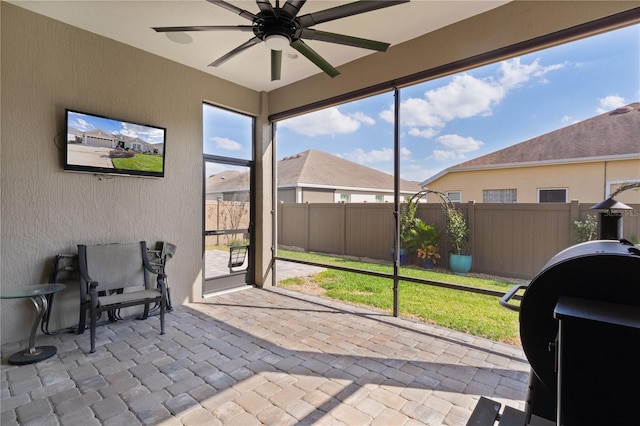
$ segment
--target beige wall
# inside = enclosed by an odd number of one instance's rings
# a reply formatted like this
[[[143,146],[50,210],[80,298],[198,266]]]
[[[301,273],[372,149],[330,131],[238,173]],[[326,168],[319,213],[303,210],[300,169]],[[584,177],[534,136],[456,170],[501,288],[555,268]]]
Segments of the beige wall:
[[[538,203],[538,189],[553,188],[568,188],[568,200],[576,199],[582,202],[592,202],[596,203],[605,199],[605,181],[630,180],[640,180],[640,159],[629,160],[575,164],[539,166],[451,172],[432,182],[428,185],[428,189],[442,192],[455,191],[462,191],[462,202],[474,201],[483,203],[483,190],[494,189],[517,189],[517,203]],[[640,203],[640,191],[628,191],[619,196],[620,201],[631,203]],[[438,202],[433,197],[429,202]]]
[[[303,188],[302,191],[302,203],[329,203],[334,202],[334,191],[330,190],[323,189]]]
[[[259,113],[259,94],[175,63],[1,2],[1,110],[2,114],[1,155],[1,289],[46,282],[50,261],[56,253],[74,251],[77,244],[166,240],[177,245],[177,253],[167,266],[173,304],[198,298],[201,292],[202,226],[202,101],[206,100],[252,114]],[[65,107],[167,127],[166,177],[162,179],[120,177],[102,178],[89,174],[69,173],[62,170],[63,153],[59,148],[63,138]],[[2,300],[0,304],[2,343],[26,339],[34,315],[33,305],[26,300]],[[55,300],[51,329],[72,325],[77,319],[77,289],[68,289]]]

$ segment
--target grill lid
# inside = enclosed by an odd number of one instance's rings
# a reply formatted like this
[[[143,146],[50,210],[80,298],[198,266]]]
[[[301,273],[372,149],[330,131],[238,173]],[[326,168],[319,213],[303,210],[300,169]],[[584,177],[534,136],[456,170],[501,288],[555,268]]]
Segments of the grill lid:
[[[540,273],[531,281],[522,297],[520,308],[520,332],[523,349],[536,376],[548,387],[554,389],[556,384],[554,351],[548,346],[556,340],[558,325],[552,314],[560,296],[569,296],[587,299],[605,301],[640,307],[640,250],[627,242],[621,242],[613,240],[601,240],[582,243],[563,250],[547,262]],[[599,341],[592,344],[598,345]]]

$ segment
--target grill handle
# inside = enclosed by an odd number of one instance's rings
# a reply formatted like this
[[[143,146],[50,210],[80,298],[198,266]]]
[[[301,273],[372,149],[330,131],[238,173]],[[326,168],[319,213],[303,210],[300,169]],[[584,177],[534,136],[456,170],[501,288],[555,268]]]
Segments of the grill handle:
[[[519,290],[528,288],[528,284],[517,284],[510,289],[499,301],[500,305],[508,309],[518,312],[520,311],[520,306],[508,302],[517,295],[516,294]]]

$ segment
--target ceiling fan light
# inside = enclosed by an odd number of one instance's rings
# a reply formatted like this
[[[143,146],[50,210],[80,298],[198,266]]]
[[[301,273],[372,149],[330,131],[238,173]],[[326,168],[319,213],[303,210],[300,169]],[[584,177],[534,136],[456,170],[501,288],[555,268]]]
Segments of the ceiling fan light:
[[[264,41],[268,48],[272,50],[281,51],[285,49],[285,48],[289,46],[290,42],[289,38],[283,35],[279,34],[273,34],[265,37]]]

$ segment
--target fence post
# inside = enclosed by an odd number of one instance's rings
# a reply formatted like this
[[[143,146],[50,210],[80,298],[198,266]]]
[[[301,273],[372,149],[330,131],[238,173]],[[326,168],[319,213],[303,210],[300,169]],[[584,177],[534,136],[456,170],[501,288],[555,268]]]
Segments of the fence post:
[[[221,209],[220,205],[221,201],[220,199],[217,199],[216,208],[216,230],[220,230],[220,215]],[[216,245],[220,246],[220,236],[216,234]]]
[[[307,201],[305,204],[305,227],[306,231],[305,236],[305,243],[304,247],[306,252],[310,251],[309,245],[310,247],[310,226],[309,228],[310,220],[310,203]]]
[[[469,244],[470,254],[475,255],[475,249],[474,244],[475,240],[474,236],[475,232],[475,200],[469,200],[468,205],[467,219],[469,230]]]
[[[573,245],[576,240],[576,230],[573,222],[580,220],[580,205],[579,200],[571,200],[570,205],[570,220],[569,227],[570,225],[569,233],[570,237],[569,246]]]
[[[281,242],[282,240],[282,228],[281,224],[283,212],[283,203],[282,201],[278,201],[276,205],[276,216],[277,220],[276,227],[276,244],[273,245],[277,248]]]
[[[341,254],[344,255],[346,254],[346,248],[347,226],[346,221],[347,223],[346,214],[346,207],[347,203],[342,203],[342,219],[341,217],[342,224],[341,228],[342,230],[341,235],[342,233],[341,244]]]

